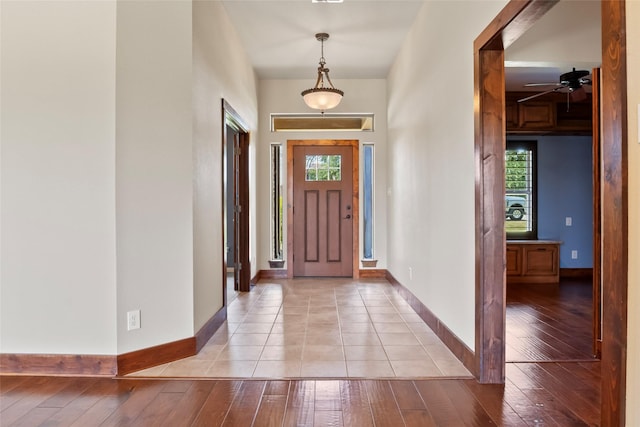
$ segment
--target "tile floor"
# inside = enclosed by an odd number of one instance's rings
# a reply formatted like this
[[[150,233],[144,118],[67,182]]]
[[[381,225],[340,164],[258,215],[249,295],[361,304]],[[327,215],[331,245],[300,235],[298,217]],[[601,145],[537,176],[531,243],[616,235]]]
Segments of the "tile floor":
[[[473,377],[386,280],[370,279],[359,280],[343,279],[293,279],[262,281],[249,292],[229,296],[228,319],[199,353],[195,356],[131,374],[130,376],[240,378],[398,378]]]

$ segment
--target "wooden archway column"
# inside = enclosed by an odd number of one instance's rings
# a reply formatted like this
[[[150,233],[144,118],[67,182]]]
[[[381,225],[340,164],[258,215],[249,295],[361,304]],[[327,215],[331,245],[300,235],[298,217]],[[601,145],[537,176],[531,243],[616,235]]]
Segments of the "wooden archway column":
[[[476,264],[476,311],[475,374],[481,383],[503,383],[505,378],[505,324],[506,302],[504,211],[504,153],[506,136],[505,117],[504,50],[527,30],[555,4],[558,0],[511,0],[474,42],[474,62],[476,194]],[[627,151],[627,133],[625,0],[607,0],[602,2],[602,80],[601,84],[602,196],[602,240],[603,316],[601,425],[622,426],[625,422],[628,260]]]

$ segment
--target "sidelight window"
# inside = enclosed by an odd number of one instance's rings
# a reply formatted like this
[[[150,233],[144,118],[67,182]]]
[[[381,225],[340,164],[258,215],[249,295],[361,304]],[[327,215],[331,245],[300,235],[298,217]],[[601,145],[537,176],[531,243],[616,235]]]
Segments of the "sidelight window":
[[[282,162],[282,145],[274,142],[271,146],[271,243],[271,254],[272,260],[283,260],[283,202]]]

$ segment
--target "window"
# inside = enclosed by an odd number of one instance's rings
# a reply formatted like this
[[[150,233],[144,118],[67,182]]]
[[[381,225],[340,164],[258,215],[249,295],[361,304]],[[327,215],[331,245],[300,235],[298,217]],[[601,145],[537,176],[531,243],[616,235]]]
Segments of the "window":
[[[536,141],[507,141],[505,156],[505,223],[507,239],[537,239],[537,197],[536,188],[537,184],[536,171]]]
[[[272,260],[283,260],[283,214],[282,181],[282,145],[275,143],[271,145],[271,233],[272,241],[271,254]]]
[[[363,174],[363,243],[364,259],[373,259],[374,255],[373,250],[373,204],[374,156],[374,144],[363,144],[364,169]]]
[[[306,155],[306,160],[305,181],[341,181],[341,155]]]

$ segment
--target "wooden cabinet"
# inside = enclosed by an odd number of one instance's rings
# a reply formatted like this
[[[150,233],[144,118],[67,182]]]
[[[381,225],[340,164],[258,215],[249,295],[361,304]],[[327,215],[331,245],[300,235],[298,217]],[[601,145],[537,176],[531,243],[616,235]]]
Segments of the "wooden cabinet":
[[[506,247],[506,271],[508,283],[559,283],[559,248],[560,242],[554,241],[520,241],[508,241]]]
[[[588,94],[586,99],[581,101],[571,101],[567,108],[566,95],[559,93],[551,93],[531,100],[518,103],[517,100],[532,95],[532,92],[507,92],[506,97],[505,122],[507,134],[548,134],[589,135],[592,130],[592,119],[591,94]]]

